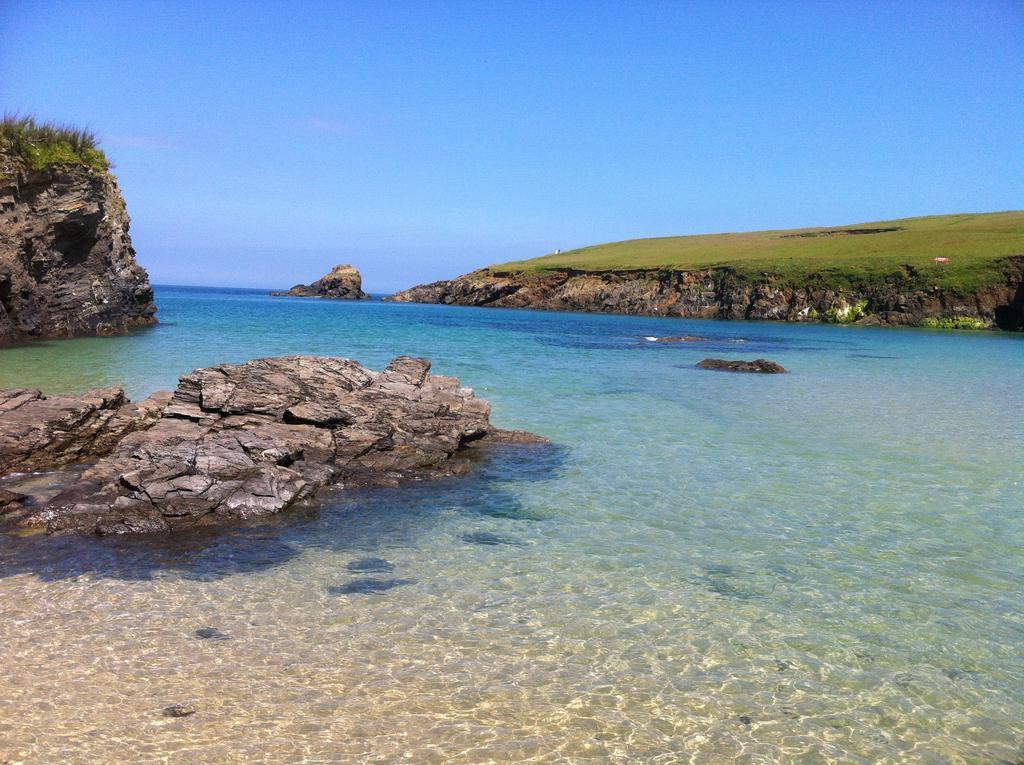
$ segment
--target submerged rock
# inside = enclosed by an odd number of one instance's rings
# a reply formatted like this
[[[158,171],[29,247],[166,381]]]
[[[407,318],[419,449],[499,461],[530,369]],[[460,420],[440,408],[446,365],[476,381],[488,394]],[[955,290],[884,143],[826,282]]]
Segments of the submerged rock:
[[[470,532],[462,535],[462,539],[465,543],[487,546],[507,545],[520,547],[525,545],[521,541],[505,537],[489,532]]]
[[[372,371],[352,360],[333,357],[292,356],[200,369],[182,377],[175,393],[158,395],[137,406],[126,404],[120,389],[56,402],[30,390],[3,393],[16,418],[1,418],[8,436],[0,441],[0,465],[20,467],[89,456],[98,458],[76,481],[18,523],[45,526],[51,532],[140,533],[206,525],[276,513],[332,484],[391,484],[404,479],[437,477],[467,472],[470,463],[457,452],[472,441],[537,441],[535,436],[495,429],[489,423],[490,405],[452,377],[431,375],[429,360],[398,356],[381,372]]]
[[[701,369],[720,371],[773,374],[786,373],[786,369],[777,363],[766,359],[757,359],[752,361],[715,359],[709,358],[701,361],[696,366]]]
[[[371,296],[361,290],[361,276],[359,271],[350,264],[339,264],[334,267],[331,272],[320,279],[310,284],[298,284],[285,292],[271,292],[275,296],[312,297],[355,300],[367,299]]]
[[[163,708],[162,713],[163,715],[168,717],[179,718],[190,716],[196,713],[196,709],[194,705],[188,704],[176,704]]]
[[[217,640],[222,641],[231,639],[229,635],[216,628],[210,627],[206,627],[195,630],[194,634],[198,639],[207,640]]]
[[[396,587],[413,584],[417,581],[410,579],[394,578],[390,579],[357,579],[343,585],[328,587],[328,593],[334,595],[367,594],[387,591]]]
[[[390,572],[394,570],[394,564],[382,558],[376,557],[369,557],[349,562],[346,567],[349,571],[365,573],[371,573]]]

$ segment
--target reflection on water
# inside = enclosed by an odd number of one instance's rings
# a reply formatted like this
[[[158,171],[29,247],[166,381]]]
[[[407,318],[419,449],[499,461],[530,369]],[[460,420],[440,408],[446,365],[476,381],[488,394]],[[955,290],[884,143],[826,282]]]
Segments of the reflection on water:
[[[468,477],[383,489],[334,492],[292,513],[231,530],[154,538],[0,538],[0,761],[49,762],[827,762],[1016,763],[1024,740],[1024,541],[1021,410],[1022,337],[681,321],[446,308],[270,300],[255,294],[160,290],[157,300],[170,325],[128,337],[13,349],[0,353],[0,384],[70,390],[125,379],[134,395],[172,386],[176,375],[196,365],[285,352],[337,352],[377,366],[399,351],[429,355],[440,373],[457,374],[494,402],[496,423],[548,434],[555,446],[502,449]],[[779,377],[707,375],[691,367],[707,355],[774,358],[792,371]],[[639,337],[705,335],[703,343],[655,344]],[[741,352],[721,350],[735,336],[748,340]],[[35,475],[36,490],[46,491],[55,478]]]

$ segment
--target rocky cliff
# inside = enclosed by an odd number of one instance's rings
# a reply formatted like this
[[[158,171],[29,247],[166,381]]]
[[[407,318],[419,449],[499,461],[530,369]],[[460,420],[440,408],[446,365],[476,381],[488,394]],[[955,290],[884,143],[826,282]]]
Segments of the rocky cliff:
[[[156,307],[146,271],[137,264],[129,233],[129,216],[115,180],[109,172],[75,163],[54,163],[35,169],[22,157],[0,146],[0,344],[32,338],[121,333],[131,327],[155,323]]]
[[[759,280],[741,277],[728,267],[686,271],[661,270],[587,271],[556,269],[543,272],[509,272],[481,270],[450,280],[414,287],[387,298],[394,301],[650,315],[695,318],[798,321],[972,328],[995,327],[1012,330],[1024,330],[1024,257],[1011,257],[1003,261],[1003,280],[968,291],[937,287],[908,267],[886,278],[849,278],[845,287],[820,286],[813,276],[796,285],[767,272]]]
[[[361,289],[361,274],[354,266],[347,264],[335,265],[329,274],[310,284],[297,284],[286,292],[271,292],[273,296],[314,297],[357,300],[371,297]]]

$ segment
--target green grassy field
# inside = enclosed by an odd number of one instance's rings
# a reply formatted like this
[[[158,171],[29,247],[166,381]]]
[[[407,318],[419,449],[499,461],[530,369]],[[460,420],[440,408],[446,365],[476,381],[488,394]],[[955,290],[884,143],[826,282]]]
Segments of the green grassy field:
[[[587,271],[636,270],[694,270],[728,266],[742,279],[756,279],[769,272],[789,284],[819,283],[825,286],[847,286],[901,273],[920,281],[966,291],[1001,280],[1006,257],[1024,254],[1024,210],[994,213],[929,216],[834,227],[638,239],[593,246],[489,267],[491,272],[540,272],[567,268]],[[858,229],[898,229],[868,233],[849,233]],[[950,263],[936,264],[934,257],[947,257]]]

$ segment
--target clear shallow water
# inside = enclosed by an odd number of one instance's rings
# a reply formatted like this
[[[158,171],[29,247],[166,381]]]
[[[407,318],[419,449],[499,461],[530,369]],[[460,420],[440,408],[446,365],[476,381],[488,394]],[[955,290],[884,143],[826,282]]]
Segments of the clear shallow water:
[[[424,355],[493,401],[496,424],[542,432],[555,442],[549,450],[509,450],[465,479],[370,492],[332,494],[303,510],[229,533],[162,539],[0,539],[0,761],[49,762],[827,762],[1016,763],[1024,751],[1024,336],[690,321],[267,298],[257,293],[158,288],[161,326],[129,337],[55,342],[0,351],[0,387],[33,386],[56,392],[124,382],[133,398],[173,386],[176,376],[198,366],[285,353],[341,353],[378,368],[398,352]],[[702,372],[691,366],[705,356],[772,357],[793,372],[779,377]],[[666,346],[640,338],[691,333],[712,338],[708,342]],[[350,571],[348,565],[369,557],[386,559],[389,571]],[[197,714],[179,719],[161,716],[162,707],[193,703]],[[215,628],[231,639],[198,638],[202,628]]]

